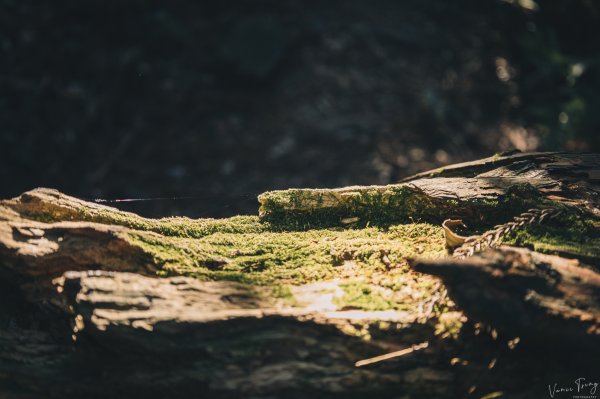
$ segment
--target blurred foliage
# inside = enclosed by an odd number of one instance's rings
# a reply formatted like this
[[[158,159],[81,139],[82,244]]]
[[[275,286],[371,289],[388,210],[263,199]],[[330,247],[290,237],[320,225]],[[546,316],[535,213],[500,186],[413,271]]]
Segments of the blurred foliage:
[[[569,1],[539,1],[531,9],[520,7],[520,3],[512,4],[521,8],[522,16],[521,30],[512,39],[511,55],[517,64],[519,72],[516,80],[520,87],[519,93],[523,104],[521,115],[525,122],[533,126],[546,140],[547,149],[598,150],[600,143],[600,91],[600,2],[589,0],[571,0]]]

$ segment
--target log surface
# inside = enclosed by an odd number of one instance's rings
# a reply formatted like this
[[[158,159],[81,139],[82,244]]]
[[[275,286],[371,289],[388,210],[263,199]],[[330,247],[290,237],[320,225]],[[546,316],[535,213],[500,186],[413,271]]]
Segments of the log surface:
[[[299,397],[361,397],[377,394],[387,397],[462,397],[500,392],[523,398],[545,395],[545,378],[587,371],[591,365],[581,354],[596,351],[600,332],[600,222],[600,156],[592,154],[538,153],[500,156],[423,173],[395,185],[320,190],[298,189],[265,193],[259,197],[260,216],[192,220],[184,218],[151,219],[70,197],[51,189],[37,189],[0,203],[0,396],[10,398],[51,397]],[[461,217],[477,234],[529,207],[561,206],[566,210],[562,219],[526,228],[506,238],[509,245],[464,260],[452,259],[444,247],[442,220]],[[355,362],[397,351],[406,355],[357,368]],[[539,350],[561,355],[541,365],[535,360]]]

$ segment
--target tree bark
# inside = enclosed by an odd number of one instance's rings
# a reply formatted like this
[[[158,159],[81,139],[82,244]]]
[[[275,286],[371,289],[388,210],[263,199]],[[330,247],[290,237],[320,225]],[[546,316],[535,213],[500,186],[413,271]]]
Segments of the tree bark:
[[[544,378],[588,372],[594,362],[583,355],[597,352],[600,320],[600,211],[600,156],[592,154],[540,153],[499,156],[419,174],[395,185],[330,189],[295,189],[261,194],[260,216],[192,220],[184,218],[149,219],[45,189],[37,189],[0,203],[0,396],[11,398],[48,397],[307,397],[360,397],[368,395],[453,398],[465,396],[476,386],[477,397],[500,392],[523,398],[546,394]],[[479,234],[530,208],[560,207],[563,216],[543,224],[528,225],[506,237],[505,242],[522,248],[503,246],[460,261],[444,249],[443,220],[458,217],[471,227],[466,234]],[[397,351],[404,355],[383,361],[355,362]],[[540,364],[537,352],[556,353],[556,359]]]
[[[537,253],[524,248],[503,247],[497,250],[490,250],[468,259],[446,259],[434,261],[416,260],[411,262],[414,270],[440,276],[459,306],[474,319],[485,322],[512,336],[518,336],[529,343],[545,347],[545,349],[565,347],[569,350],[600,351],[600,275],[586,265],[580,264],[577,260]]]

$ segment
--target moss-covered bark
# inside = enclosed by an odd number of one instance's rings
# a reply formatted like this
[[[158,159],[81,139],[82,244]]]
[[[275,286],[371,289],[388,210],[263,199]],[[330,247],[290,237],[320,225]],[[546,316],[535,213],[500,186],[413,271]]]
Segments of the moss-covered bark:
[[[354,187],[340,189],[296,189],[267,192],[259,195],[260,208],[259,213],[262,219],[276,226],[282,226],[287,229],[305,229],[334,226],[355,226],[359,227],[376,226],[387,226],[400,223],[409,223],[421,221],[440,222],[446,217],[471,216],[478,220],[483,216],[490,218],[498,215],[506,207],[524,208],[523,202],[519,198],[508,196],[500,202],[498,196],[487,198],[483,197],[464,199],[454,196],[443,196],[437,197],[430,195],[417,186],[409,185],[392,185],[388,186]]]
[[[419,300],[427,300],[441,288],[430,277],[409,271],[406,260],[412,257],[439,258],[447,255],[442,227],[424,223],[412,223],[358,228],[353,226],[298,230],[252,216],[240,216],[224,219],[206,219],[170,218],[154,220],[111,208],[83,202],[50,190],[39,190],[23,195],[19,200],[5,203],[11,208],[36,221],[53,224],[64,222],[88,222],[127,227],[118,235],[138,253],[137,262],[148,265],[160,276],[186,275],[203,280],[229,280],[260,286],[261,294],[274,300],[285,297],[288,303],[296,303],[293,292],[288,287],[335,279],[339,289],[333,302],[340,309],[386,310],[393,309],[408,309]]]
[[[170,382],[163,365],[177,358],[175,386],[202,387],[212,394],[249,392],[254,397],[283,396],[288,386],[303,387],[319,396],[371,392],[373,383],[381,393],[403,390],[410,397],[454,397],[474,384],[468,376],[477,374],[489,392],[501,382],[519,379],[521,397],[532,397],[528,379],[508,365],[498,373],[489,368],[491,356],[465,329],[465,308],[474,321],[482,320],[493,326],[499,313],[508,321],[517,313],[509,331],[512,335],[527,327],[529,312],[548,324],[568,305],[574,310],[565,316],[574,327],[556,339],[571,340],[571,330],[593,341],[595,332],[586,329],[591,320],[600,320],[594,296],[600,279],[592,269],[600,265],[600,189],[593,183],[600,161],[561,154],[536,154],[514,158],[500,156],[472,164],[459,165],[396,185],[334,189],[294,189],[261,194],[259,215],[216,219],[169,218],[151,219],[70,197],[53,190],[37,189],[10,200],[0,201],[0,287],[20,286],[22,307],[33,305],[30,327],[21,323],[17,332],[0,318],[0,393],[7,388],[2,376],[13,376],[61,391],[64,371],[76,369],[89,378],[97,375],[71,349],[76,348],[110,368],[124,356],[137,361],[135,370],[145,370],[141,377],[124,369],[98,378],[137,392],[140,388],[157,387],[155,392],[171,392],[169,383],[156,383],[155,374]],[[446,218],[461,219],[469,226],[461,235],[478,235],[528,209],[548,207],[561,210],[560,216],[542,223],[522,224],[503,239],[506,243],[583,260],[582,264],[562,258],[532,254],[527,250],[499,250],[464,261],[450,260],[441,222]],[[414,271],[409,265],[414,257],[437,272],[459,298],[476,298],[503,311],[489,312],[481,306],[456,308],[440,278]],[[424,349],[421,355],[404,358],[391,366],[353,367],[357,360],[413,346]],[[33,354],[35,361],[25,361],[10,350],[23,337],[30,337],[42,331],[42,339],[24,345],[21,352]],[[509,276],[522,290],[515,297],[501,279]],[[37,319],[51,313],[52,332],[40,328]],[[81,383],[76,390],[86,396],[94,384]],[[274,383],[271,376],[285,376],[285,384]],[[557,291],[566,298],[560,301],[547,293]],[[11,299],[0,289],[0,298],[8,304]],[[508,356],[505,342],[496,352]],[[519,285],[526,274],[531,284]]]

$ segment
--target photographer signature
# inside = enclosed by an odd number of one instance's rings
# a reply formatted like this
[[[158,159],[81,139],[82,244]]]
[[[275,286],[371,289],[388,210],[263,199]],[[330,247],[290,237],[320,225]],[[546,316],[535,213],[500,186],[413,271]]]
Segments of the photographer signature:
[[[599,398],[596,394],[599,384],[598,382],[590,382],[586,380],[587,379],[582,377],[575,380],[573,385],[569,386],[561,386],[557,383],[554,383],[554,385],[548,385],[549,393],[551,398],[555,398],[556,393],[571,393],[573,394],[572,398],[577,399],[586,399]]]

